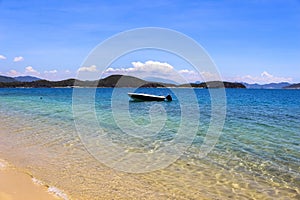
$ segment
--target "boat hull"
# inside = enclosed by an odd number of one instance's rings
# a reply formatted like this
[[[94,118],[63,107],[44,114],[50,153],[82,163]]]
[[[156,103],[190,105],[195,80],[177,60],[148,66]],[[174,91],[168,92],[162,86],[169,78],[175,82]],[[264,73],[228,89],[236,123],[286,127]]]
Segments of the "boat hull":
[[[165,97],[163,96],[150,95],[146,94],[138,93],[128,93],[128,94],[133,100],[138,101],[165,101]]]

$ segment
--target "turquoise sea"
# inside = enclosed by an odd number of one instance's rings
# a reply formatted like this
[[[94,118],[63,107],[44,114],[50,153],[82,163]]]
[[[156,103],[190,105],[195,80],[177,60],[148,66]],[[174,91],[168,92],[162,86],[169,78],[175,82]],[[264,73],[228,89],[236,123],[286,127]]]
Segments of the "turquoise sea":
[[[205,141],[211,122],[212,100],[208,89],[177,89],[149,88],[139,89],[140,92],[162,95],[172,93],[173,102],[132,102],[127,95],[128,89],[100,88],[96,89],[80,88],[77,97],[77,104],[74,105],[73,88],[34,89],[18,88],[16,89],[0,89],[0,158],[8,161],[18,168],[31,175],[37,179],[62,191],[71,199],[300,199],[300,90],[282,90],[226,89],[226,117],[221,134],[211,151],[205,156],[201,156],[201,146]],[[187,146],[183,153],[175,148],[164,151],[155,159],[150,158],[177,138],[176,134],[181,131],[184,135],[176,142]],[[143,153],[150,160],[140,163],[139,158],[126,160],[128,153]],[[180,156],[169,163],[164,160],[180,152]],[[195,134],[192,138],[184,133],[195,129]],[[85,100],[85,95],[93,93],[91,102]],[[179,129],[183,123],[188,125],[186,129]],[[111,144],[100,142],[105,137]],[[166,164],[156,169],[154,168],[161,163]],[[79,127],[78,120],[85,125]],[[185,97],[182,101],[175,96]],[[194,127],[196,121],[199,121],[199,126]],[[94,111],[94,116],[90,114],[89,110]],[[92,120],[97,118],[97,124]],[[84,100],[80,101],[80,94]],[[142,170],[136,166],[143,166]],[[196,102],[192,100],[195,95]]]

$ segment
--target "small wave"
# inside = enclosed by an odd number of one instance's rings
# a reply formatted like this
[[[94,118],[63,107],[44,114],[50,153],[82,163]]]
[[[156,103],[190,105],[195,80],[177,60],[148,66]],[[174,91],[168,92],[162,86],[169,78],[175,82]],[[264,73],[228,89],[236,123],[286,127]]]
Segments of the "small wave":
[[[5,168],[7,166],[5,164],[0,161],[0,170]]]
[[[48,192],[53,194],[60,198],[64,199],[65,200],[69,200],[68,196],[62,191],[55,187],[51,186],[49,187],[48,188]]]
[[[32,182],[37,185],[46,187],[48,192],[53,195],[61,199],[65,200],[69,200],[68,196],[62,191],[55,187],[45,184],[40,180],[34,177],[29,173],[24,172],[26,173],[24,174],[29,174],[27,175],[31,176]],[[2,159],[0,159],[0,170],[3,170],[9,167],[11,165],[8,162]]]
[[[1,159],[0,160],[0,170],[1,170],[5,169],[8,165],[9,164],[5,161]]]
[[[39,185],[45,185],[42,183],[43,182],[39,180],[33,177],[32,176],[32,180],[34,184]]]
[[[32,177],[32,179],[33,183],[39,185],[44,186],[48,188],[47,190],[49,193],[54,195],[55,196],[64,200],[69,200],[68,196],[62,191],[55,187],[46,185],[41,181],[37,179],[34,177]]]

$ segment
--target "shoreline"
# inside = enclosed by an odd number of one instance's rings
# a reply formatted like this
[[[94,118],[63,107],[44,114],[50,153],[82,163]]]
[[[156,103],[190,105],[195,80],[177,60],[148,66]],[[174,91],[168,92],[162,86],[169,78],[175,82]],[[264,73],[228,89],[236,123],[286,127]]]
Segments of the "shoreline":
[[[0,200],[21,200],[25,199],[38,200],[67,200],[69,199],[66,194],[65,194],[55,187],[49,186],[43,183],[31,175],[16,168],[6,161],[7,160],[0,159]]]

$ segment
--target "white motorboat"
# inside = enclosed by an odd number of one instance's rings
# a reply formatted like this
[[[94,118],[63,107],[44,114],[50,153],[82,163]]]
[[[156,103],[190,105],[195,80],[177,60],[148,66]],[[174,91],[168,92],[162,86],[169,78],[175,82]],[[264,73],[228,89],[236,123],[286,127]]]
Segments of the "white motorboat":
[[[138,101],[172,101],[172,97],[170,95],[164,96],[153,95],[149,94],[139,93],[128,93],[128,96],[132,98],[133,100]]]

